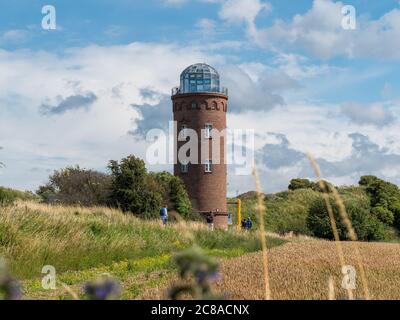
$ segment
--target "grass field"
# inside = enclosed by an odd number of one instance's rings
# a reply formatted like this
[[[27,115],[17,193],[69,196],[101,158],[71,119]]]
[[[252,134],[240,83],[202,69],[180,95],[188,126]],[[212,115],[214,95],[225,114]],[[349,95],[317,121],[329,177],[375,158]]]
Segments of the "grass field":
[[[167,289],[177,281],[177,269],[172,260],[173,254],[194,244],[201,246],[207,253],[219,259],[222,279],[214,284],[217,292],[234,299],[263,299],[264,282],[259,238],[256,233],[229,231],[209,231],[202,223],[188,222],[175,223],[165,227],[158,221],[144,221],[116,210],[101,207],[91,208],[49,206],[23,200],[14,206],[0,208],[0,256],[6,258],[12,272],[23,284],[25,299],[70,299],[75,295],[81,297],[81,287],[87,281],[92,280],[103,274],[110,274],[121,282],[123,289],[122,299],[165,299]],[[267,238],[270,282],[272,299],[328,299],[328,278],[333,277],[336,298],[346,298],[346,292],[340,287],[343,276],[334,243],[302,236],[298,237],[283,237],[270,233]],[[354,256],[354,245],[359,246],[372,299],[400,299],[400,244],[390,243],[357,243],[343,242],[346,264],[357,266]],[[41,285],[43,265],[53,265],[57,272],[57,290],[44,290]],[[361,283],[357,277],[356,298],[364,298]]]
[[[120,280],[124,288],[123,298],[135,299],[147,287],[157,286],[167,281],[177,271],[171,258],[174,253],[195,244],[199,245],[210,255],[227,258],[235,257],[260,250],[260,243],[256,234],[216,231],[210,232],[204,224],[183,222],[172,224],[165,228],[159,221],[145,221],[119,211],[106,208],[57,207],[44,205],[33,202],[19,202],[14,206],[0,208],[0,256],[6,258],[13,275],[24,282],[25,298],[41,299],[52,298],[68,298],[69,294],[61,284],[56,291],[43,290],[41,286],[42,266],[51,265],[56,268],[58,281],[79,292],[83,283],[105,273],[110,274]],[[284,240],[272,238],[268,240],[271,246],[282,244]]]
[[[335,299],[341,299],[347,298],[347,293],[341,286],[343,278],[339,261],[336,254],[335,243],[328,241],[294,238],[281,246],[270,249],[268,255],[270,280],[272,299],[329,299],[328,280],[333,276]],[[348,265],[357,266],[354,256],[354,245],[359,246],[361,252],[372,299],[400,299],[400,244],[382,243],[353,243],[347,242],[343,243],[346,261]],[[259,251],[230,259],[224,259],[221,264],[222,280],[215,284],[216,291],[225,295],[231,299],[264,299],[264,289],[262,265],[262,255]],[[149,289],[143,297],[165,299],[165,287]],[[355,298],[364,299],[363,289],[358,276],[356,283]]]

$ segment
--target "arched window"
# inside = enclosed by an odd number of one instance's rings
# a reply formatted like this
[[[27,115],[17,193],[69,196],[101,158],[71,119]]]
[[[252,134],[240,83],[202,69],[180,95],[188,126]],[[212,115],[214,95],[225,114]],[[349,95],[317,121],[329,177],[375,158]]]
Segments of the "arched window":
[[[222,106],[223,112],[226,112],[227,111],[226,104],[223,102],[222,101]]]
[[[197,102],[193,101],[191,104],[191,109],[194,110],[198,108],[198,106]]]
[[[214,110],[218,110],[218,105],[216,101],[213,101],[211,105],[211,109]]]

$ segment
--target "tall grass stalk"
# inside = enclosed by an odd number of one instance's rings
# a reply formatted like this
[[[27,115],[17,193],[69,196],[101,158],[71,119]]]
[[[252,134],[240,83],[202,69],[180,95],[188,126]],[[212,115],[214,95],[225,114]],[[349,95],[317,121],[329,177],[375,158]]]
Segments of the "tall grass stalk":
[[[341,267],[341,271],[343,268],[346,264],[342,245],[340,239],[332,206],[329,200],[329,188],[326,182],[322,178],[320,167],[311,154],[308,153],[307,156],[317,177],[319,185],[322,191],[322,195],[326,206],[330,221],[330,222],[334,237],[334,240]],[[351,300],[354,299],[353,293],[352,293],[351,289],[347,289],[348,298]]]
[[[362,258],[357,243],[357,236],[355,231],[350,220],[344,203],[339,193],[335,187],[331,186],[331,190],[337,206],[338,206],[339,212],[340,217],[343,224],[346,228],[350,239],[353,243],[354,251],[358,267],[360,271],[360,276],[363,287],[365,299],[370,300],[370,294],[368,284],[364,267],[362,262]],[[335,224],[336,233],[337,235],[337,230],[335,220],[334,220],[332,208],[329,201],[329,188],[327,184],[322,180],[322,176],[320,168],[316,161],[311,154],[307,154],[309,159],[319,180],[319,183],[324,192],[323,191],[325,201],[330,208],[332,215],[331,222],[333,218],[332,229]],[[337,242],[335,237],[335,242],[340,243],[340,238]],[[341,254],[343,255],[343,251]]]
[[[350,240],[354,242],[353,246],[357,262],[358,267],[360,271],[360,275],[361,281],[363,285],[365,299],[369,300],[371,298],[369,288],[365,271],[362,261],[362,257],[358,246],[356,242],[357,240],[357,236],[348,215],[343,201],[339,193],[336,188],[332,185],[332,192],[337,206],[338,206],[340,215],[343,223],[346,227]]]
[[[266,239],[266,235],[264,217],[266,210],[264,203],[264,197],[261,186],[261,183],[256,166],[254,166],[253,173],[254,178],[256,183],[257,201],[257,208],[259,215],[259,232],[262,250],[263,270],[265,290],[265,300],[270,300],[271,298],[270,281],[269,277],[268,256],[267,246]]]
[[[331,275],[328,280],[328,299],[331,300],[336,300],[335,293],[334,283],[333,278]]]

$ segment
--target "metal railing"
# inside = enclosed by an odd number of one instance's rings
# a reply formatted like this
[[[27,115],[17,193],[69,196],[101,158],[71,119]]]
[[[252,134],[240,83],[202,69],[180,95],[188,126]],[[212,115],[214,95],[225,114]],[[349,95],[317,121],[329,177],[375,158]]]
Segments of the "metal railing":
[[[176,87],[172,88],[172,96],[179,94],[194,93],[221,93],[225,95],[228,95],[228,88],[224,87],[221,87],[217,89],[213,89],[208,91],[194,91],[182,92],[180,88],[179,87]]]

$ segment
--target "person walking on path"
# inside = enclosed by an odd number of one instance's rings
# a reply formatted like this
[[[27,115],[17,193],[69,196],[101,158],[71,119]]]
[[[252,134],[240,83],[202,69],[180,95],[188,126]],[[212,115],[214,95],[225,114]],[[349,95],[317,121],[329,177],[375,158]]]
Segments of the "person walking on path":
[[[250,231],[253,225],[253,224],[250,217],[248,217],[248,219],[246,221],[246,230]]]
[[[160,217],[164,225],[168,224],[167,223],[168,217],[168,213],[167,206],[160,208]]]

